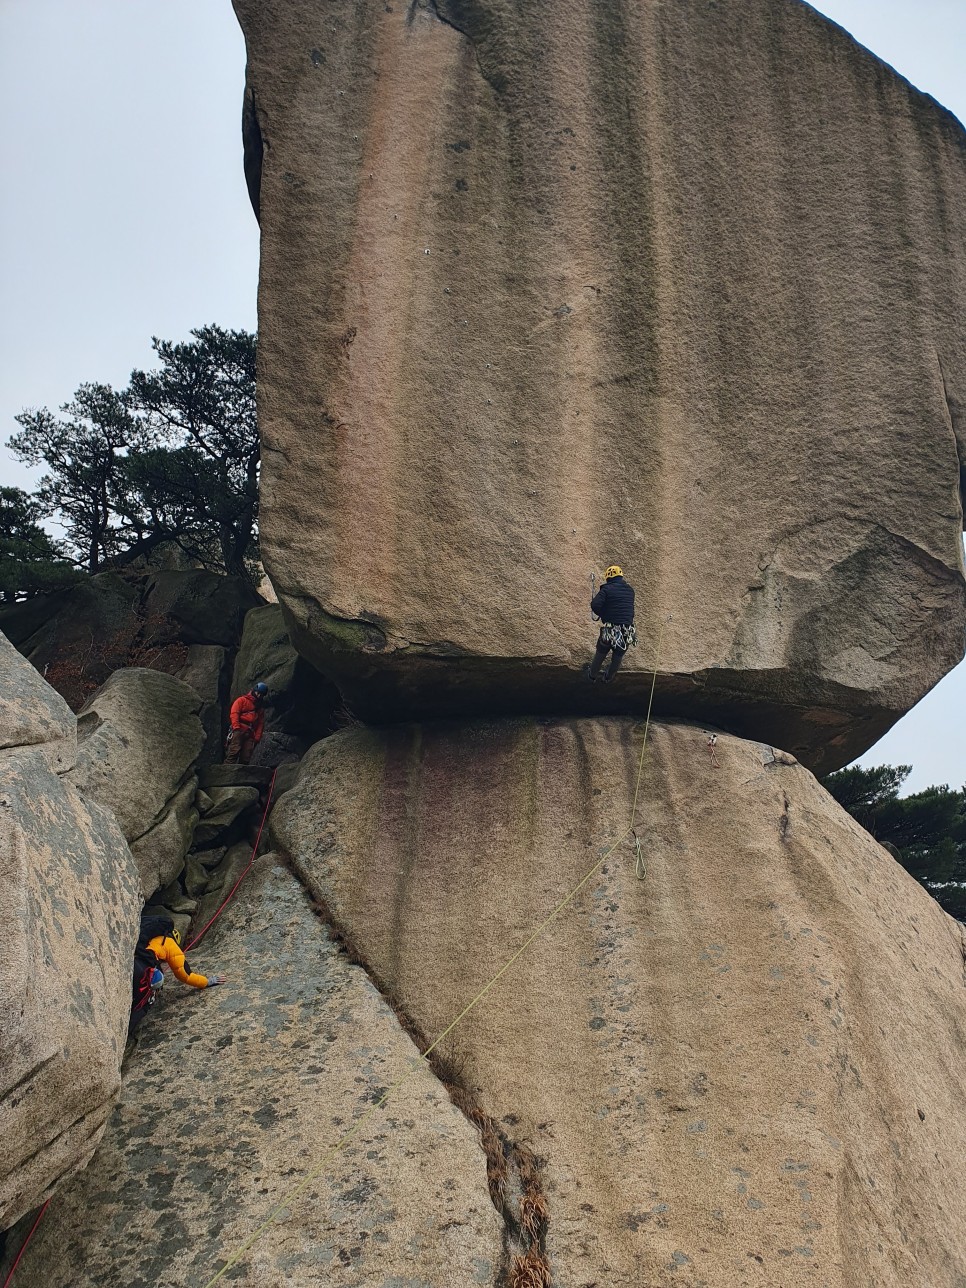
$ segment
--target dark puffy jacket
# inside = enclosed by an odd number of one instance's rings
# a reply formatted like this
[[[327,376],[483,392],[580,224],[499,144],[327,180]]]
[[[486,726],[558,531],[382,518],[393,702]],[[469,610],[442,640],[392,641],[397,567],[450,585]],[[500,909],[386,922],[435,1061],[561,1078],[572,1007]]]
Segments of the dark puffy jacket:
[[[591,603],[591,610],[606,623],[618,625],[631,625],[634,621],[634,589],[621,577],[614,577],[603,584]]]

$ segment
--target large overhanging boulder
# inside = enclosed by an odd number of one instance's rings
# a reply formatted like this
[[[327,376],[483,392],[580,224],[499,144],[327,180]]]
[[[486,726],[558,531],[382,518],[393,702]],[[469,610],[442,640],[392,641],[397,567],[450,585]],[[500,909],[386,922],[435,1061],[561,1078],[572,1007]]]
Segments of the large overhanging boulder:
[[[66,1175],[85,1165],[93,1153],[120,1086],[120,1067],[131,1002],[131,969],[140,905],[136,868],[111,811],[82,797],[66,775],[75,753],[75,719],[66,704],[0,634],[0,674],[5,694],[5,734],[0,752],[0,924],[4,936],[0,988],[0,1230],[43,1202]]]
[[[662,621],[672,613],[659,656],[658,706],[782,743],[816,768],[835,768],[868,746],[961,658],[965,628],[960,463],[966,433],[966,146],[958,121],[798,0],[750,0],[740,5],[602,4],[584,0],[438,0],[434,3],[341,5],[234,0],[249,44],[248,172],[262,216],[259,396],[263,451],[261,550],[300,651],[341,686],[351,710],[373,720],[465,711],[607,710],[604,694],[580,687],[579,668],[593,645],[589,573],[617,560],[636,586],[643,644],[624,666],[621,709],[644,705]]]
[[[346,730],[316,745],[272,815],[272,837],[385,992],[427,1042],[442,1034],[586,875],[577,899],[496,982],[436,1049],[502,1135],[507,1158],[520,1142],[540,1161],[536,1177],[550,1216],[545,1236],[554,1284],[692,1284],[906,1288],[966,1281],[966,1075],[962,1053],[966,1019],[962,930],[791,756],[758,743],[721,736],[714,769],[702,730],[684,723],[652,725],[638,794],[642,725],[629,719],[522,720]]]

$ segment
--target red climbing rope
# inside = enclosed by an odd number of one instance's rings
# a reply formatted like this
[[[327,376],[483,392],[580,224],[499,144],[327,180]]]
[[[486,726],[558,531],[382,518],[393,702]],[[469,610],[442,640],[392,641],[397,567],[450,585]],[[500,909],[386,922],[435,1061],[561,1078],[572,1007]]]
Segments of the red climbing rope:
[[[277,766],[271,778],[267,799],[250,859],[246,867],[236,881],[229,893],[210,919],[202,928],[185,946],[185,951],[189,950],[199,943],[201,939],[233,897],[244,878],[250,870],[256,858],[263,830],[271,804],[277,772]]]
[[[45,1213],[50,1202],[49,1198],[44,1203],[39,1212],[10,1270],[3,1283],[3,1288],[8,1288],[11,1283],[15,1272],[37,1228]]]

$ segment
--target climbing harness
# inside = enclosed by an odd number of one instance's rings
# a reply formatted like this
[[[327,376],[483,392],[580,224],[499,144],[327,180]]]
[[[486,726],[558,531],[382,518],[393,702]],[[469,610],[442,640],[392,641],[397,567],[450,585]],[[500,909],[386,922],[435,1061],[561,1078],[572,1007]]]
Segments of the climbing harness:
[[[711,734],[708,739],[706,744],[709,750],[710,756],[710,760],[712,768],[716,769],[720,768],[716,753],[717,738],[717,734]]]
[[[624,652],[630,647],[637,645],[638,637],[634,624],[622,624],[604,623],[601,628],[599,643]],[[590,575],[592,594],[592,601],[596,594],[596,573],[592,571]],[[591,621],[600,622],[601,618],[591,609]],[[608,569],[605,577],[614,572],[616,566]],[[620,569],[616,571],[620,576]]]
[[[186,951],[196,945],[228,904],[254,863],[266,819],[271,805],[277,773],[277,767],[273,773],[266,802],[250,860],[225,899],[202,929],[185,946]],[[163,984],[163,973],[156,967],[151,967],[145,977],[140,1004],[136,1009],[145,1009],[153,1005]],[[9,1288],[16,1270],[51,1200],[49,1198],[43,1205],[1,1288]],[[180,933],[172,930],[172,937],[180,944]]]
[[[157,956],[149,946],[150,941],[159,935],[174,935],[173,921],[170,917],[142,914],[138,937],[135,947],[132,975],[132,997],[131,1020],[132,1031],[144,1018],[148,1011],[155,1003],[160,985],[157,978],[159,974]]]
[[[321,1175],[331,1159],[345,1147],[373,1114],[383,1106],[430,1056],[467,1015],[483,1001],[503,977],[539,937],[577,897],[608,860],[629,837],[633,838],[636,874],[640,880],[646,876],[643,847],[635,827],[657,676],[660,666],[665,626],[672,619],[669,613],[662,621],[656,651],[630,818],[627,827],[586,872],[577,884],[555,906],[523,943],[423,1052],[410,1062],[410,1068],[361,1113],[352,1126],[325,1153],[317,1165],[301,1181],[285,1194],[267,1216],[224,1262],[220,1269],[205,1283],[204,1288],[211,1288],[233,1268],[260,1237]],[[203,928],[185,947],[190,948],[198,943],[231,899],[254,862],[265,821],[270,807],[275,781],[274,774],[250,861],[223,902]],[[2,1287],[9,1288],[13,1275],[48,1205],[49,1199],[41,1210]]]
[[[624,652],[630,647],[637,645],[638,637],[634,625],[624,625],[608,623],[602,627],[600,634],[600,643],[609,645],[610,647]]]

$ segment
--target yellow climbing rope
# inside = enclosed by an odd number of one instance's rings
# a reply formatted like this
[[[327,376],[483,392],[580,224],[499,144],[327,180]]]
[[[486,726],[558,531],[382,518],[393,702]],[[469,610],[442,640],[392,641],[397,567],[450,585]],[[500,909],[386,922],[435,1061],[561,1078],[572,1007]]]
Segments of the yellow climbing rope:
[[[611,855],[632,835],[636,838],[637,874],[641,880],[645,874],[642,846],[634,829],[657,676],[660,665],[665,626],[671,615],[662,619],[656,651],[630,820],[624,832],[598,859],[573,888],[552,910],[500,969],[434,1040],[419,1057],[411,1061],[409,1069],[360,1115],[356,1121],[324,1155],[315,1168],[291,1189],[244,1241],[239,1245],[213,1277],[203,1287],[212,1288],[245,1254],[282,1213],[286,1212],[321,1175],[330,1161],[356,1135],[367,1120],[390,1099],[442,1042],[486,996],[543,932],[578,895]]]

